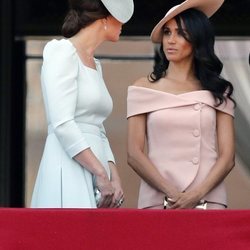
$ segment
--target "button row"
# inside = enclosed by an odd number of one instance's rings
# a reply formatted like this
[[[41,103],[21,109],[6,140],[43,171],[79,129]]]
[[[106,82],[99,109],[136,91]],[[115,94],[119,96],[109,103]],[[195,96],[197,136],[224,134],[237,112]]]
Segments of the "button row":
[[[192,159],[192,163],[195,165],[197,165],[199,162],[199,158],[197,157],[195,157]]]
[[[194,129],[196,130],[193,130],[193,134],[195,137],[199,137],[200,135],[200,131],[198,129]]]

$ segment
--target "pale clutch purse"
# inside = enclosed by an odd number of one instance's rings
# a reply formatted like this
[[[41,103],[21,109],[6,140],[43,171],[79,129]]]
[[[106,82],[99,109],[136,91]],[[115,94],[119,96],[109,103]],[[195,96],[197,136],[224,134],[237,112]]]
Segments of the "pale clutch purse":
[[[101,198],[101,194],[100,190],[96,187],[94,189],[94,194],[96,202],[97,207],[99,203]]]
[[[206,210],[207,208],[207,201],[205,200],[200,200],[200,202],[196,205],[194,209],[199,209]],[[165,196],[164,199],[163,206],[164,204],[164,209],[170,209],[171,206],[170,205],[171,200],[172,202],[171,198],[169,198]]]

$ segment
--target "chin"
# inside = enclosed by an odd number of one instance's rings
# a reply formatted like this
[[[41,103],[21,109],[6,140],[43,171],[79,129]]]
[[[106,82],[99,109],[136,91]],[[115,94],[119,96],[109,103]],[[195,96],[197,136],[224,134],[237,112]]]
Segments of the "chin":
[[[106,40],[112,42],[117,42],[119,40],[120,36],[119,35],[111,34],[107,36]]]
[[[180,59],[175,56],[171,56],[171,54],[169,57],[169,55],[166,57],[168,61],[176,62],[180,60]]]
[[[115,38],[111,38],[110,40],[111,42],[115,42],[119,41],[119,37]]]

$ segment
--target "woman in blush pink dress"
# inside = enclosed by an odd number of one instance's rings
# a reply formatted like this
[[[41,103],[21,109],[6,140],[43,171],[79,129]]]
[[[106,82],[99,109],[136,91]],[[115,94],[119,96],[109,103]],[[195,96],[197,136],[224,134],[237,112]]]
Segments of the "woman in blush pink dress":
[[[128,90],[128,163],[141,178],[138,207],[143,208],[159,209],[163,208],[165,199],[165,205],[171,209],[192,209],[200,207],[210,209],[223,209],[227,207],[226,191],[223,181],[233,167],[235,150],[234,141],[234,102],[232,98],[233,88],[232,84],[220,76],[223,65],[214,53],[214,35],[208,18],[221,6],[224,0],[188,0],[172,8],[153,30],[151,36],[152,42],[161,44],[159,58],[155,65],[153,72],[147,77],[139,79]]]

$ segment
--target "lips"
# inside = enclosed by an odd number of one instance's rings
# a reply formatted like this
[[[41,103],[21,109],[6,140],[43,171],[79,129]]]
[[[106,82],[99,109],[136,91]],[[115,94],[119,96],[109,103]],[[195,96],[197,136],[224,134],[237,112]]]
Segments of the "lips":
[[[177,52],[177,49],[172,48],[168,48],[167,51],[169,53],[173,53]]]

